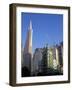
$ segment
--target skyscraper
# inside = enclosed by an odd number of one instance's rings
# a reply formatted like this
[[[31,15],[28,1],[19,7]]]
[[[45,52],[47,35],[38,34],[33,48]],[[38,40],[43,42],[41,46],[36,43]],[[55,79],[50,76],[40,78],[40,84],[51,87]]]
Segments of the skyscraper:
[[[27,68],[31,73],[31,67],[32,55],[32,23],[31,20],[28,28],[28,30],[26,40],[24,48],[23,57],[23,62],[22,67],[25,68],[23,67]]]
[[[36,48],[33,56],[33,72],[36,76],[38,73],[39,72],[41,72],[41,68],[42,56],[42,50],[43,52],[42,48]]]

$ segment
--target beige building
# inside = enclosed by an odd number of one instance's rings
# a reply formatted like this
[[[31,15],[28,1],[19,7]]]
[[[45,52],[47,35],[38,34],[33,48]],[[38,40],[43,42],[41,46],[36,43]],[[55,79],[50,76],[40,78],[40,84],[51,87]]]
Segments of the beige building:
[[[61,57],[60,53],[61,55],[60,51],[61,53],[60,48],[61,50],[60,46],[53,46],[55,47],[50,47],[48,50],[48,68],[52,68],[56,69],[60,66],[60,62],[63,60],[59,57]]]

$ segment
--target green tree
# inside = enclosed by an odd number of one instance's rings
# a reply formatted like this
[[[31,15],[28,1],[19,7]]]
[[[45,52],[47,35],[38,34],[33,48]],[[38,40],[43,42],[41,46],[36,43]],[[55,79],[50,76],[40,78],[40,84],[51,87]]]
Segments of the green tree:
[[[43,73],[47,73],[47,64],[48,52],[48,46],[47,46],[43,48],[42,57],[42,66],[43,68],[42,67]]]

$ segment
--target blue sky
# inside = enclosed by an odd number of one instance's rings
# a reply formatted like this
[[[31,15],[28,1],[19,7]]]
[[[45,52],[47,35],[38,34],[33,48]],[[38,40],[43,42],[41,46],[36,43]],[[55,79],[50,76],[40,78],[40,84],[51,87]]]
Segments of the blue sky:
[[[26,13],[22,12],[21,17],[21,24],[22,36],[21,34],[22,38],[21,36],[22,40],[22,46],[24,47],[26,39],[28,29],[30,21],[31,20],[32,21],[33,35],[33,45],[32,43],[33,47],[33,52],[35,48],[39,48],[43,47],[48,43],[49,46],[54,46],[52,45],[59,44],[62,40],[63,42],[63,15],[59,14],[42,14],[36,13],[38,14],[34,13]]]

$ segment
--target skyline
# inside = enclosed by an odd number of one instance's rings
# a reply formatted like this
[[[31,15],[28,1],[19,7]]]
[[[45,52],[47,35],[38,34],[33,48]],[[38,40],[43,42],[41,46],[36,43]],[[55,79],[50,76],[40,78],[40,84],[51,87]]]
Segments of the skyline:
[[[42,14],[30,13],[26,13],[22,12],[21,20],[22,22],[21,23],[22,27],[21,25],[22,35],[21,34],[22,38],[22,46],[24,47],[27,35],[28,27],[29,27],[30,19],[32,22],[33,36],[32,41],[33,41],[32,45],[33,47],[33,51],[34,53],[34,49],[38,48],[42,48],[43,47],[48,43],[49,46],[54,46],[52,45],[59,44],[62,40],[63,42],[63,15],[57,14]]]

